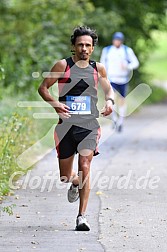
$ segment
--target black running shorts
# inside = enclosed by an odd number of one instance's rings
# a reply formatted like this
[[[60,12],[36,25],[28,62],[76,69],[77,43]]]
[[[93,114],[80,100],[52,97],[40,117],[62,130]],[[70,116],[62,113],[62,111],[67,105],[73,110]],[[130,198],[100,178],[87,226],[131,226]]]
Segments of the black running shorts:
[[[94,120],[86,121],[85,123],[72,125],[71,123],[63,122],[60,120],[55,129],[54,136],[56,148],[58,154],[58,158],[61,159],[65,159],[69,157],[82,150],[88,149],[94,151],[94,155],[98,155],[98,147],[97,147],[100,136],[100,127],[97,120],[95,118]]]

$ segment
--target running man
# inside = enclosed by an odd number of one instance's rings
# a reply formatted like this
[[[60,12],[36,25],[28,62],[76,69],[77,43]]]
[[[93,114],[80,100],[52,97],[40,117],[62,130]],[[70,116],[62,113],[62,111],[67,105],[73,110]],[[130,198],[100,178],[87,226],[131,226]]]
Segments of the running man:
[[[117,32],[113,34],[112,41],[112,45],[103,48],[100,61],[105,66],[107,73],[107,75],[114,90],[118,92],[120,96],[116,96],[116,102],[117,110],[119,114],[118,117],[115,111],[113,111],[112,115],[114,123],[118,132],[121,132],[123,128],[123,123],[126,112],[126,107],[125,98],[127,94],[128,88],[128,83],[131,77],[132,77],[132,73],[134,69],[138,68],[139,64],[139,62],[133,50],[129,47],[124,44],[124,34],[121,32]]]
[[[96,33],[88,27],[81,26],[74,29],[71,40],[73,56],[59,61],[54,65],[48,77],[44,79],[39,88],[39,93],[45,101],[52,105],[59,116],[59,121],[55,130],[55,142],[58,155],[60,174],[60,180],[63,182],[71,182],[70,188],[68,191],[68,198],[69,202],[74,202],[79,199],[79,209],[76,221],[76,230],[81,231],[90,231],[90,226],[85,216],[90,190],[90,167],[93,156],[98,154],[97,146],[100,135],[100,127],[97,119],[99,116],[99,112],[96,105],[98,100],[97,93],[97,86],[99,81],[105,95],[105,102],[104,107],[100,113],[104,116],[111,114],[114,102],[114,93],[106,74],[104,66],[100,63],[90,60],[90,56],[91,56],[98,39]],[[51,96],[48,89],[58,81],[59,96],[58,100]],[[74,171],[73,166],[74,157],[77,152],[78,154],[78,169],[77,173]]]

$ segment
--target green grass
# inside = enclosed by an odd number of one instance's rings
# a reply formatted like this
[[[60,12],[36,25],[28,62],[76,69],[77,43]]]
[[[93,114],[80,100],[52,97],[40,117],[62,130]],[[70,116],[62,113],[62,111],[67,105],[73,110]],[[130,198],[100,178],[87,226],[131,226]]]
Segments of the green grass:
[[[147,61],[145,65],[145,71],[150,75],[153,80],[158,80],[167,81],[167,72],[166,74],[167,68],[167,42],[166,44],[167,38],[167,32],[163,32],[157,31],[152,34],[153,41],[154,40],[156,43],[156,47],[153,48]]]
[[[23,170],[18,166],[17,161],[17,157],[21,154],[27,149],[38,141],[42,137],[43,137],[54,123],[56,123],[55,120],[37,120],[33,118],[33,113],[36,112],[46,111],[53,112],[52,108],[30,108],[32,107],[24,108],[18,108],[16,103],[20,100],[18,96],[17,99],[10,97],[12,98],[8,99],[7,98],[0,102],[0,122],[1,126],[0,131],[0,163],[1,167],[0,172],[0,201],[4,195],[8,195],[12,193],[9,186],[9,178],[13,173],[19,171]],[[24,170],[22,171],[26,173],[28,171]],[[33,168],[29,167],[28,169]]]
[[[167,99],[167,92],[164,88],[164,83],[166,83],[167,81],[167,72],[166,74],[167,66],[167,42],[166,44],[167,38],[167,32],[166,32],[157,31],[152,34],[152,37],[155,42],[156,46],[154,47],[153,48],[147,61],[145,64],[144,69],[145,73],[148,74],[149,81],[150,86],[152,89],[152,93],[145,103],[147,104],[156,103]]]
[[[33,126],[29,119],[27,117],[17,114],[19,113],[14,113],[10,116],[1,118],[0,123],[1,123],[0,138],[0,162],[1,166],[0,173],[0,196],[7,195],[10,193],[10,189],[8,184],[10,176],[15,172],[21,169],[19,167],[17,164],[16,160],[18,155],[31,143],[32,139],[30,135],[30,131],[32,130]],[[29,126],[28,131],[26,125],[28,124]]]

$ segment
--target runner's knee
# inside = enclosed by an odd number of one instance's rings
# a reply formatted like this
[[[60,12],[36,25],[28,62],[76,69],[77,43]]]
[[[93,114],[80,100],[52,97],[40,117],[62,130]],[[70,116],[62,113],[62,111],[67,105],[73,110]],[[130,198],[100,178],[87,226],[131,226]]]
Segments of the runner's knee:
[[[82,158],[79,162],[79,170],[85,173],[89,173],[90,169],[90,164],[91,162],[88,158],[84,157],[86,158]]]

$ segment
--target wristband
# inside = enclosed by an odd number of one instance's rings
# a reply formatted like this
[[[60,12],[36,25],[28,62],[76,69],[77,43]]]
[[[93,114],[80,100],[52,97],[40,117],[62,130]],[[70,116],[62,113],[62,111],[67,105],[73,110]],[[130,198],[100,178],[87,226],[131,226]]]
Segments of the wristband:
[[[109,98],[105,101],[111,100],[113,105],[115,104],[114,100],[111,98]]]

